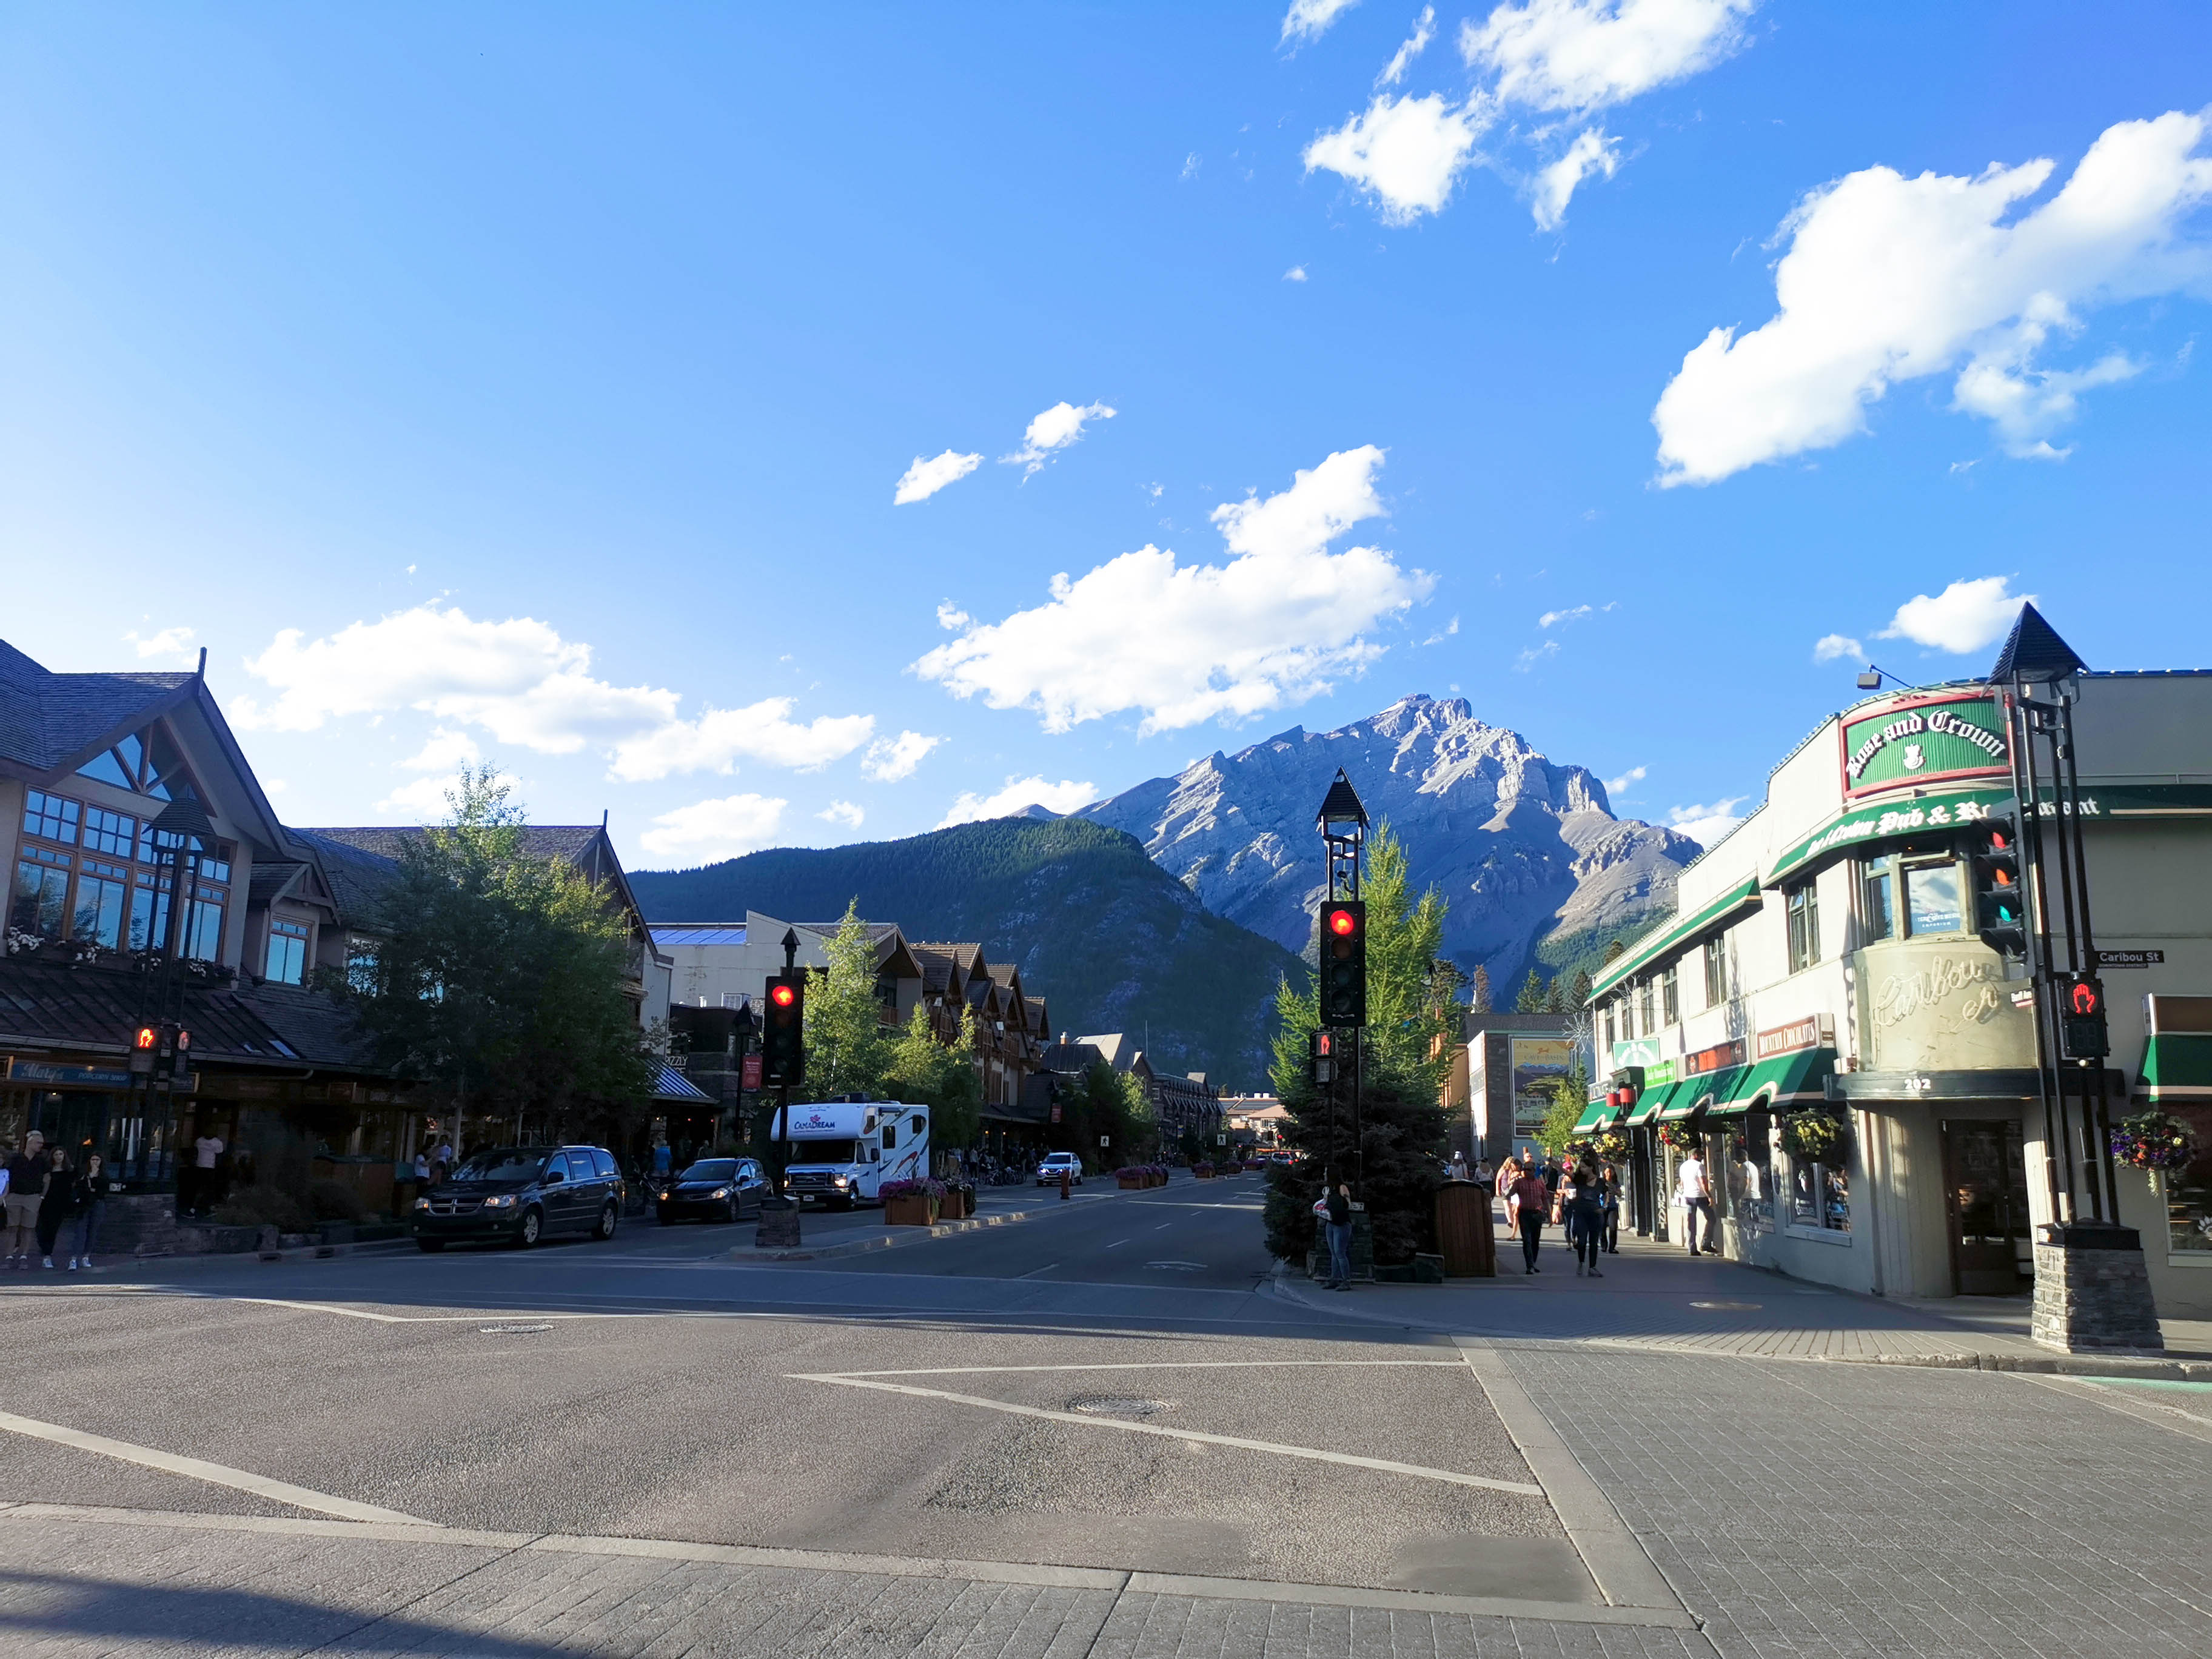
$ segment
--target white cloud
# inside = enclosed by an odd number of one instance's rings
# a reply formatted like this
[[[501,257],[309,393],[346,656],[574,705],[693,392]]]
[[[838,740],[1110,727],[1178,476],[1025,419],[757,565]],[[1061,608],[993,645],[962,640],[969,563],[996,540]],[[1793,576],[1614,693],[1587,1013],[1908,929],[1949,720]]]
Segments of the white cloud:
[[[935,615],[940,627],[949,630],[957,630],[968,625],[972,619],[968,613],[959,608],[950,599],[939,602]]]
[[[376,810],[388,813],[404,811],[422,821],[446,820],[451,811],[448,794],[458,794],[461,781],[454,775],[420,776],[399,786],[375,803]]]
[[[860,829],[865,819],[865,810],[856,804],[842,800],[833,800],[816,816],[821,820],[851,829]]]
[[[1098,799],[1097,790],[1092,782],[1066,780],[1053,784],[1040,775],[1024,779],[1008,778],[1004,787],[985,797],[967,791],[959,795],[938,828],[1017,814],[1035,805],[1060,815],[1071,812]]]
[[[1399,47],[1385,68],[1378,76],[1375,84],[1378,88],[1396,84],[1403,78],[1413,61],[1425,50],[1434,36],[1435,11],[1433,6],[1425,5],[1409,36]]]
[[[1283,21],[1279,45],[1291,42],[1301,45],[1319,38],[1341,14],[1357,4],[1358,0],[1293,0]]]
[[[981,465],[983,458],[980,453],[961,453],[949,448],[932,459],[917,456],[895,487],[894,505],[902,505],[923,501],[951,483],[970,474]]]
[[[1990,168],[1972,178],[1924,173],[1911,179],[1884,166],[1857,172],[1808,195],[1781,227],[1791,245],[1776,266],[1777,316],[1748,335],[1718,327],[1688,354],[1654,410],[1663,484],[1714,482],[1753,465],[1835,445],[1866,429],[1865,410],[1895,383],[1960,370],[1954,406],[1992,419],[2012,453],[2057,456],[2047,437],[2075,412],[2076,392],[2133,374],[2126,359],[2111,356],[2078,372],[2038,369],[2032,360],[2052,331],[2078,332],[2083,312],[2100,305],[2202,288],[2212,268],[2212,249],[2181,237],[2184,222],[2212,193],[2212,158],[2197,153],[2205,132],[2203,117],[2170,112],[2152,120],[2117,123],[2097,138],[2060,191],[2035,210],[2014,215],[2055,173],[2049,159]]]
[[[788,803],[786,799],[746,793],[702,801],[659,815],[638,839],[644,851],[658,856],[705,863],[734,857],[773,843],[777,835],[782,814]]]
[[[864,776],[878,782],[898,782],[912,775],[925,757],[946,740],[941,737],[926,735],[907,729],[893,738],[879,738],[871,744],[860,766]]]
[[[1499,5],[1480,27],[1471,20],[1462,23],[1459,45],[1468,66],[1493,73],[1499,98],[1540,110],[1584,112],[1619,103],[1711,67],[1733,53],[1744,41],[1740,21],[1754,9],[1758,0],[1529,0],[1523,6]]]
[[[1039,471],[1054,454],[1079,441],[1088,420],[1113,418],[1118,411],[1100,402],[1079,407],[1062,401],[1041,412],[1027,425],[1023,448],[1000,458],[1003,464],[1023,465],[1025,477]]]
[[[331,718],[414,708],[443,720],[483,726],[501,740],[549,753],[571,753],[594,739],[612,738],[673,719],[678,694],[646,686],[621,688],[589,677],[590,646],[564,640],[551,626],[529,617],[478,622],[456,606],[442,611],[427,605],[369,622],[357,622],[325,638],[307,641],[302,629],[281,630],[261,655],[245,663],[248,672],[275,688],[278,696],[265,709],[250,699],[237,700],[234,715],[240,726],[292,731],[316,730]]]
[[[1492,122],[1488,105],[1473,100],[1456,107],[1435,93],[1419,98],[1377,95],[1365,113],[1315,139],[1303,153],[1306,172],[1323,167],[1337,173],[1378,198],[1382,218],[1390,222],[1408,223],[1422,212],[1437,213],[1445,205],[1459,173],[1468,165],[1477,138]]]
[[[1816,662],[1828,662],[1840,659],[1863,660],[1865,654],[1862,642],[1856,638],[1836,633],[1823,635],[1814,646],[1814,658]]]
[[[1618,777],[1606,781],[1605,786],[1608,794],[1615,794],[1643,781],[1648,775],[1648,768],[1638,765]]]
[[[1188,153],[1179,177],[1186,181],[1197,174],[1202,165],[1202,158],[1197,151]]]
[[[799,770],[817,770],[858,749],[873,732],[873,716],[819,717],[804,725],[788,719],[796,699],[779,696],[737,709],[707,708],[694,720],[672,720],[620,742],[616,747],[611,775],[625,781],[653,781],[676,774],[702,771],[732,772],[739,756]]]
[[[1710,804],[1674,807],[1668,813],[1668,826],[1708,849],[1717,844],[1726,835],[1743,821],[1743,815],[1735,811],[1747,797],[1725,798]]]
[[[1290,267],[1284,274],[1282,281],[1303,283],[1309,280],[1307,272],[1303,264]]]
[[[1954,581],[1937,596],[1918,595],[1899,607],[1890,625],[1881,631],[1877,637],[1908,640],[1928,647],[1956,654],[1972,653],[2002,638],[2013,625],[2021,606],[2037,596],[2008,592],[2009,577],[1996,576]]]
[[[149,636],[142,637],[135,631],[127,632],[123,637],[134,645],[137,657],[142,660],[161,656],[190,658],[192,653],[188,642],[195,637],[195,630],[190,627],[179,625],[164,629]]]
[[[1516,659],[1513,665],[1516,672],[1528,672],[1538,663],[1558,654],[1561,648],[1558,640],[1548,640],[1536,647],[1523,650]]]
[[[423,772],[454,773],[463,767],[477,764],[483,757],[479,747],[467,733],[441,727],[434,728],[422,750],[399,764],[404,769]]]
[[[1538,173],[1534,186],[1532,209],[1540,229],[1554,230],[1563,221],[1571,198],[1582,181],[1594,173],[1610,179],[1617,170],[1620,159],[1614,147],[1618,141],[1607,137],[1599,128],[1589,128],[1579,134],[1563,155]]]
[[[1538,619],[1538,627],[1548,629],[1555,625],[1572,623],[1595,615],[1610,612],[1615,609],[1618,602],[1609,602],[1601,606],[1583,604],[1564,609],[1551,611],[1541,614]]]
[[[1327,544],[1355,524],[1383,513],[1372,481],[1384,452],[1372,446],[1333,454],[1276,495],[1224,504],[1212,514],[1234,557],[1223,565],[1180,564],[1174,552],[1151,545],[1114,559],[1076,579],[1055,575],[1049,603],[969,630],[919,659],[914,670],[963,698],[981,695],[991,708],[1030,707],[1052,732],[1126,710],[1143,710],[1140,732],[1179,729],[1214,717],[1233,720],[1306,699],[1331,688],[1333,676],[1355,672],[1382,653],[1366,633],[1429,595],[1435,578],[1401,568],[1389,552],[1365,546],[1331,555]]]

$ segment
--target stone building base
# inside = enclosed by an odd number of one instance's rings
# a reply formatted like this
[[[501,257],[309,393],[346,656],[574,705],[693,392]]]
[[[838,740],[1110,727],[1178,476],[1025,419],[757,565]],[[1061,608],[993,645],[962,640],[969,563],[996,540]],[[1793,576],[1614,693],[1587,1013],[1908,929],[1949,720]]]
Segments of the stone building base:
[[[2106,1350],[2162,1350],[2163,1344],[2138,1233],[2133,1229],[2094,1224],[2041,1226],[2033,1251],[2035,1273],[2031,1333],[2035,1343],[2069,1352]]]

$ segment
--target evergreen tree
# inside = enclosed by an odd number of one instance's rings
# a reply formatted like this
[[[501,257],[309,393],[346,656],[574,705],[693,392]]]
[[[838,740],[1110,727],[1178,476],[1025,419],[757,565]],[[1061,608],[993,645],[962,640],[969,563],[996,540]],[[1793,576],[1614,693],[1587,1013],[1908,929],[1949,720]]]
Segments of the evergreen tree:
[[[1516,998],[1514,1012],[1523,1013],[1540,1012],[1544,1009],[1545,987],[1536,969],[1531,967]]]
[[[1316,1225],[1312,1207],[1325,1181],[1345,1181],[1364,1170],[1358,1191],[1372,1223],[1376,1261],[1402,1264],[1428,1242],[1447,1128],[1439,1094],[1449,1055],[1437,1036],[1457,1035],[1430,995],[1431,968],[1441,939],[1446,906],[1435,890],[1411,897],[1403,848],[1384,823],[1370,839],[1362,895],[1367,904],[1369,1024],[1360,1035],[1361,1111],[1358,1146],[1352,1139],[1352,1044],[1346,1042],[1335,1085],[1319,1091],[1307,1080],[1311,1035],[1319,1026],[1317,990],[1312,981],[1295,989],[1286,977],[1279,986],[1272,1081],[1288,1116],[1281,1139],[1297,1155],[1294,1164],[1272,1168],[1264,1217],[1268,1249],[1280,1258],[1302,1261],[1313,1246]]]
[[[1486,966],[1478,965],[1474,971],[1470,1006],[1474,1012],[1492,1012],[1492,990],[1490,976]]]
[[[830,966],[810,980],[805,1007],[805,1094],[817,1100],[846,1095],[877,1096],[892,1044],[884,1036],[877,987],[877,949],[867,927],[860,918],[854,899],[825,948]]]
[[[1574,1010],[1586,1009],[1590,1000],[1593,981],[1586,968],[1577,969],[1569,1000]]]
[[[1544,1002],[1544,1012],[1554,1014],[1562,1014],[1567,1012],[1565,988],[1560,979],[1555,975],[1547,987]]]

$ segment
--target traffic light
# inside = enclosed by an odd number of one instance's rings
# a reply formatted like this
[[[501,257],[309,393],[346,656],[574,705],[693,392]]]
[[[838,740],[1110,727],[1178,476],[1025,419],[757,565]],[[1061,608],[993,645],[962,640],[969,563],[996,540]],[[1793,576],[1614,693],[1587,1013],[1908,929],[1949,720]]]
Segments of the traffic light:
[[[158,1041],[158,1032],[155,1026],[149,1024],[137,1027],[129,1061],[129,1072],[135,1076],[150,1076],[153,1073]]]
[[[762,1029],[763,1078],[766,1083],[794,1086],[804,1081],[805,1059],[803,1036],[805,971],[798,969],[789,973],[773,975],[767,980],[765,1014]]]
[[[1335,1073],[1336,1037],[1334,1032],[1322,1028],[1310,1034],[1309,1082],[1318,1088],[1332,1084]]]
[[[1322,1024],[1332,1027],[1358,1027],[1366,1024],[1366,935],[1364,906],[1360,900],[1330,900],[1321,908],[1320,951]]]
[[[2109,1055],[2110,1048],[2104,994],[2100,981],[2087,977],[2076,977],[2062,987],[2062,1030],[2063,1051],[2069,1059],[2099,1060]]]
[[[2026,896],[2022,878],[2018,819],[2009,807],[1992,810],[1970,836],[1968,847],[1974,921],[1980,939],[1986,946],[2008,960],[2025,960],[2027,955]]]

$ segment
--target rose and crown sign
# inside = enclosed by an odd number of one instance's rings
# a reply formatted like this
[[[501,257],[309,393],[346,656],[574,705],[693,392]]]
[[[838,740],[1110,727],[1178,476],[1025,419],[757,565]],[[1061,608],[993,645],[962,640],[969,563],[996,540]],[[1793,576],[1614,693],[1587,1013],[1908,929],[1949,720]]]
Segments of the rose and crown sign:
[[[1913,702],[1844,723],[1841,732],[1845,796],[1936,781],[2010,774],[2005,718],[1994,696],[1983,693]]]

